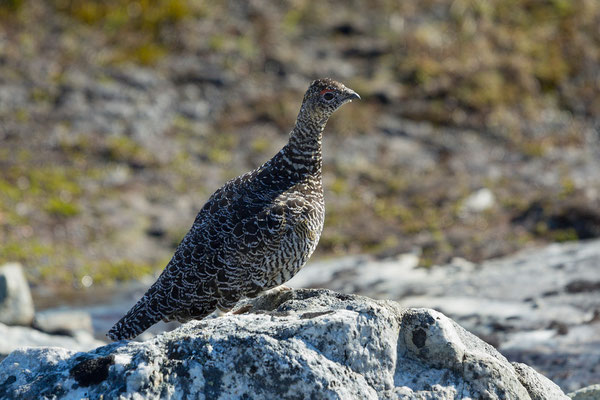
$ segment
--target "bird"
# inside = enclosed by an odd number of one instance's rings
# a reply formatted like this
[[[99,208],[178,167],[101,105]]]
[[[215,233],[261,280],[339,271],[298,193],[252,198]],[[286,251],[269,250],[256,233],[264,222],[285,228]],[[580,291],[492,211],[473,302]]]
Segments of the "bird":
[[[344,104],[361,97],[341,83],[328,78],[314,80],[305,92],[297,118],[286,145],[269,160],[259,167],[226,183],[212,195],[198,213],[189,231],[177,247],[172,257],[156,281],[141,298],[108,332],[107,336],[114,341],[134,338],[161,320],[186,322],[193,319],[202,319],[217,310],[230,311],[242,298],[252,298],[289,280],[303,267],[317,246],[324,224],[325,208],[322,181],[322,145],[323,131],[330,116]]]

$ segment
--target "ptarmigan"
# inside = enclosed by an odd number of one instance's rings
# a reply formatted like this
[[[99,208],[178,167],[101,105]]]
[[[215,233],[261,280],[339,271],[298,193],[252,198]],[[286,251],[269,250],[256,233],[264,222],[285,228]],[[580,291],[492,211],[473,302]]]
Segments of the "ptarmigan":
[[[132,339],[160,320],[179,320],[202,319],[217,309],[229,311],[242,297],[253,297],[261,292],[278,286],[290,279],[302,268],[317,246],[324,222],[324,204],[322,184],[322,134],[329,117],[342,105],[360,97],[356,92],[331,79],[320,79],[311,83],[304,96],[301,108],[287,144],[270,160],[258,168],[228,182],[213,194],[198,214],[191,228],[177,248],[174,255],[158,279],[130,311],[109,330],[108,335],[112,340]]]

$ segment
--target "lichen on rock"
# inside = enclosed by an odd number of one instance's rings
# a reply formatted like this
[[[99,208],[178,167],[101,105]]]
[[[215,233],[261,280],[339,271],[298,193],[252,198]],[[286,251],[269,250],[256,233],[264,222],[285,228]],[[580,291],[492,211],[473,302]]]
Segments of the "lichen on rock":
[[[238,305],[242,313],[187,323],[174,331],[165,333],[145,342],[117,342],[85,353],[49,348],[19,350],[8,356],[0,365],[0,398],[25,398],[34,397],[66,399],[83,397],[160,398],[194,398],[215,399],[238,398],[267,399],[277,398],[312,399],[447,399],[470,398],[505,399],[568,399],[557,386],[525,365],[513,365],[492,347],[479,339],[439,312],[427,309],[404,309],[394,302],[373,300],[365,297],[342,294],[322,289],[303,289],[270,293]]]

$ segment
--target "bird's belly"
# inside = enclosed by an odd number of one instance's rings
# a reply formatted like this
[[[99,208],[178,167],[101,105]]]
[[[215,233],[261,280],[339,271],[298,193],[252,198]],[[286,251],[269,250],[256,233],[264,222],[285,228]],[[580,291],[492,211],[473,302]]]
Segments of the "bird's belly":
[[[320,237],[323,225],[322,218],[311,223],[307,221],[303,221],[293,227],[286,236],[286,240],[283,240],[278,249],[271,255],[265,258],[263,266],[265,272],[266,280],[264,287],[265,290],[281,285],[292,278],[305,264],[316,248]]]

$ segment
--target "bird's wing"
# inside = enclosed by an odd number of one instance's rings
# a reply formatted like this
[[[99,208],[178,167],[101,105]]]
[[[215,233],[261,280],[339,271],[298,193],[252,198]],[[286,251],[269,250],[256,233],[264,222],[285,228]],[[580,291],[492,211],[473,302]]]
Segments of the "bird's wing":
[[[205,266],[207,272],[212,270],[211,275],[216,277],[216,287],[218,295],[222,298],[221,303],[222,308],[226,309],[232,307],[241,297],[249,292],[262,291],[261,282],[265,281],[263,264],[266,259],[279,250],[282,242],[292,229],[290,214],[285,201],[278,200],[265,206],[250,206],[239,214],[231,219],[231,230],[221,238],[219,251],[213,255],[213,260]],[[255,211],[247,214],[247,210]]]
[[[188,319],[204,317],[209,307],[211,312],[217,307],[223,309],[231,309],[240,298],[248,293],[261,291],[260,283],[265,281],[261,264],[270,255],[278,251],[282,242],[293,227],[290,221],[295,219],[294,213],[302,212],[303,201],[278,199],[268,203],[257,199],[232,201],[233,196],[226,193],[212,197],[198,215],[192,228],[178,247],[171,261],[163,273],[164,277],[163,289],[165,293],[171,293],[171,303],[181,305],[166,318]],[[293,212],[290,208],[290,201],[295,205]]]

